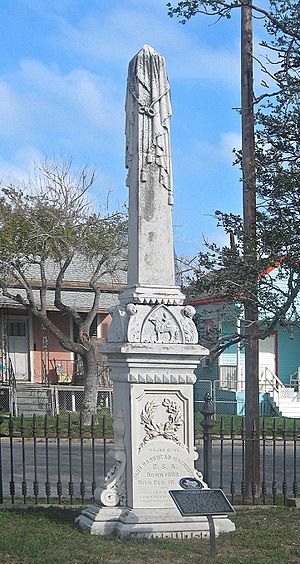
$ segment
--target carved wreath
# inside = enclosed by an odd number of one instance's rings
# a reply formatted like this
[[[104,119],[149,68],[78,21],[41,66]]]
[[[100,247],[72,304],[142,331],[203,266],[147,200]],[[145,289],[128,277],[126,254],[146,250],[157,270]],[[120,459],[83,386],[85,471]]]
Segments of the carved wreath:
[[[154,421],[155,410],[160,406],[154,402],[156,401],[151,401],[146,403],[144,408],[141,413],[140,418],[146,434],[139,447],[139,451],[149,441],[155,438],[160,437],[171,440],[180,445],[183,446],[180,440],[176,434],[183,422],[179,406],[176,402],[167,398],[163,400],[161,405],[166,408],[166,411],[168,415],[168,420],[164,423],[159,423]]]

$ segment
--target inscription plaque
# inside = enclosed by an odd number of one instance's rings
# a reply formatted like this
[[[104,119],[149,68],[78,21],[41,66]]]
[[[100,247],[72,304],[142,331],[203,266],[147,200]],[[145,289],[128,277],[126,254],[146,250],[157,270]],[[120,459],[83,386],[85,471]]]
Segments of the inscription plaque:
[[[236,512],[221,489],[187,489],[185,490],[170,490],[168,491],[180,512],[184,516],[197,516],[220,515]]]

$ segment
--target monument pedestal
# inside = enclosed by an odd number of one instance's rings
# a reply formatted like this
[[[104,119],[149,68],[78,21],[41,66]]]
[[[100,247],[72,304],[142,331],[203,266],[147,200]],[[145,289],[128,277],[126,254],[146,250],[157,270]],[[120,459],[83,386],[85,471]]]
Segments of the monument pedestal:
[[[114,427],[116,464],[108,475],[104,487],[97,488],[95,495],[96,503],[84,510],[77,520],[77,526],[94,534],[105,535],[114,533],[137,538],[205,538],[210,535],[207,517],[182,517],[170,496],[169,490],[180,489],[179,480],[184,477],[195,477],[206,487],[202,480],[202,475],[193,467],[197,454],[194,446],[193,387],[195,380],[194,370],[206,350],[198,344],[143,343],[115,342],[106,344],[104,351],[108,356],[112,372],[111,376],[114,383],[114,404],[115,418]],[[216,533],[234,530],[234,524],[225,516],[214,517]],[[127,313],[126,334],[132,316]],[[115,337],[114,327],[112,323],[110,337]],[[157,306],[151,306],[151,311],[157,311]],[[145,306],[138,305],[136,309],[143,308],[145,314]],[[178,313],[183,310],[181,305]]]
[[[150,539],[171,538],[176,539],[199,538],[209,538],[209,527],[207,517],[182,517],[176,509],[160,509],[155,511],[147,509],[132,509],[125,507],[114,508],[100,507],[97,505],[92,505],[83,511],[77,521],[80,528],[88,531],[92,534],[99,535],[107,535],[115,533],[122,537]],[[217,536],[220,532],[230,532],[235,530],[234,524],[225,516],[218,516],[214,518],[215,531]]]
[[[111,368],[111,377],[114,383],[114,408],[116,419],[116,424],[114,429],[117,459],[120,458],[119,471],[124,457],[124,473],[111,485],[110,479],[105,489],[99,493],[101,503],[107,503],[106,498],[113,490],[116,497],[129,507],[136,509],[146,508],[151,510],[173,508],[173,502],[169,495],[168,490],[178,487],[179,479],[184,476],[199,476],[194,468],[194,462],[197,457],[194,445],[193,418],[193,385],[195,381],[194,370],[204,349],[198,345],[188,345],[156,343],[126,343],[121,344],[109,343],[104,350],[108,356]]]

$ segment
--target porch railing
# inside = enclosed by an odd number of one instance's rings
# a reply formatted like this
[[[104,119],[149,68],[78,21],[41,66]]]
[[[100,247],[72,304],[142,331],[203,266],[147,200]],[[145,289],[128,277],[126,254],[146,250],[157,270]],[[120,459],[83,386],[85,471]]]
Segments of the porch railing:
[[[55,358],[49,360],[52,373],[48,377],[48,381],[53,384],[83,384],[84,378],[82,362],[79,360],[75,360]],[[99,386],[112,387],[112,383],[110,380],[110,370],[107,364],[102,362],[97,362],[97,373]]]
[[[244,379],[238,380],[237,369],[237,365],[221,365],[219,368],[219,376],[220,388],[222,388],[234,391],[244,391],[245,385]],[[259,388],[260,392],[269,392],[274,398],[278,399],[278,395],[280,390],[286,388],[286,387],[277,375],[271,371],[271,370],[268,366],[264,366],[260,368],[260,373]]]
[[[233,365],[221,365],[219,368],[219,377],[220,387],[223,388],[231,390],[236,391],[238,386],[237,375],[237,366]]]

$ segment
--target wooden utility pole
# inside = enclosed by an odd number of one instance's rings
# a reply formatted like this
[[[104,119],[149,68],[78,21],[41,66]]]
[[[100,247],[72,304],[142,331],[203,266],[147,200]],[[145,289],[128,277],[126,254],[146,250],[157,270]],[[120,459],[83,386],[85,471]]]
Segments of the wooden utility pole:
[[[256,219],[256,186],[255,163],[254,115],[253,74],[253,43],[252,20],[252,0],[244,0],[241,9],[241,102],[242,124],[242,157],[243,191],[244,241],[244,254],[245,262],[249,265],[248,272],[247,287],[244,298],[245,324],[245,434],[246,438],[245,457],[245,474],[246,490],[249,494],[250,487],[255,496],[259,494],[260,474],[259,437],[259,360],[258,333],[257,270]]]

